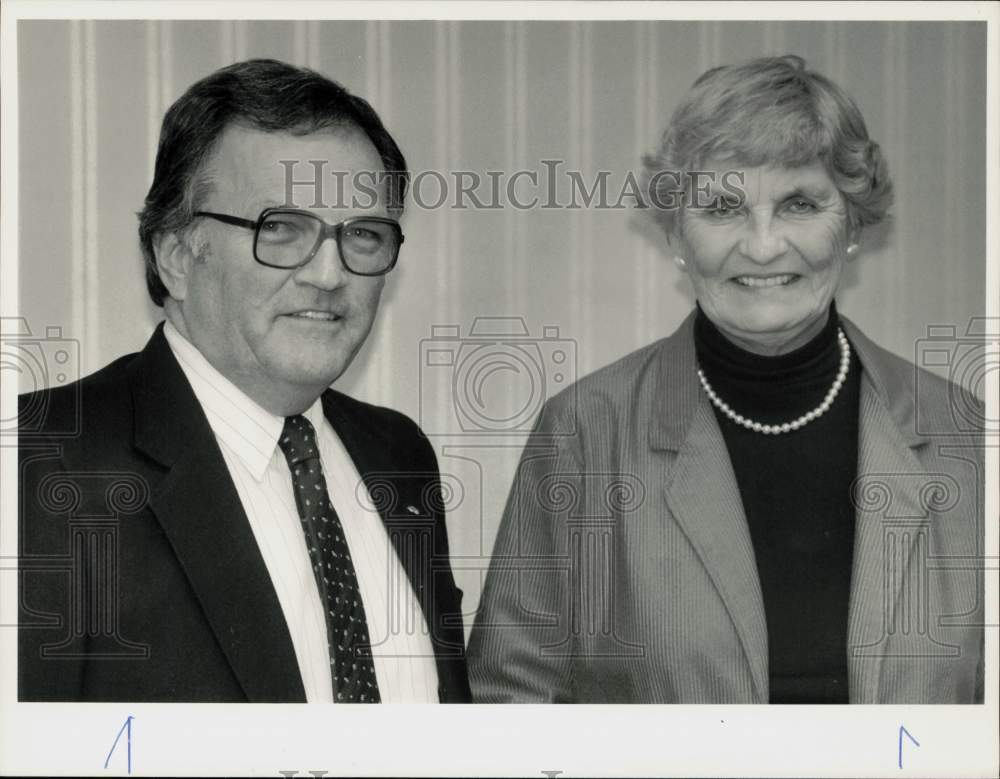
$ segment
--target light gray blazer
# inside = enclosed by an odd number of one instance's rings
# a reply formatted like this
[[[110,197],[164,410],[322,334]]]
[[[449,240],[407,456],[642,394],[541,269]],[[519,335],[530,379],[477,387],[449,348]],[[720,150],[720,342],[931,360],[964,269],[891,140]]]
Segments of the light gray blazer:
[[[720,428],[697,379],[692,314],[675,333],[587,377],[547,403],[521,460],[503,518],[468,651],[473,694],[478,702],[767,703],[768,653],[765,614],[752,544],[737,485]],[[971,703],[983,700],[983,464],[981,403],[954,386],[882,350],[845,319],[843,326],[862,363],[855,541],[848,625],[849,698],[852,703]]]

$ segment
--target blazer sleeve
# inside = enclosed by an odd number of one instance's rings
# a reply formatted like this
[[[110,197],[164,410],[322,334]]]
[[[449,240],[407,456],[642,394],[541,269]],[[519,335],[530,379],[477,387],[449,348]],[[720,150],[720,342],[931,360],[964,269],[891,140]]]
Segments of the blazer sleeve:
[[[469,669],[474,701],[482,703],[521,703],[570,702],[574,699],[571,661],[575,643],[569,625],[571,611],[566,518],[577,497],[574,480],[583,470],[574,437],[564,433],[572,428],[553,400],[544,409],[522,455],[501,522],[468,651]]]

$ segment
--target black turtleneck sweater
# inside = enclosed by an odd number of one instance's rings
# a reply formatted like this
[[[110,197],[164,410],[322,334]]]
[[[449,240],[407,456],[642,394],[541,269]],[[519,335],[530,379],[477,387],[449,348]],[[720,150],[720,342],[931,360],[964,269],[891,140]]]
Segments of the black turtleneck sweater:
[[[753,542],[767,620],[771,703],[848,703],[847,654],[847,625],[854,536],[854,511],[850,490],[857,471],[859,412],[860,364],[852,349],[851,366],[845,383],[829,411],[798,430],[776,435],[757,434],[733,422],[713,406],[729,453]],[[774,424],[791,421],[821,404],[839,370],[838,318],[835,306],[831,306],[828,323],[812,341],[789,353],[773,357],[754,354],[737,347],[716,328],[699,308],[694,328],[698,362],[717,395],[737,413],[758,422]]]

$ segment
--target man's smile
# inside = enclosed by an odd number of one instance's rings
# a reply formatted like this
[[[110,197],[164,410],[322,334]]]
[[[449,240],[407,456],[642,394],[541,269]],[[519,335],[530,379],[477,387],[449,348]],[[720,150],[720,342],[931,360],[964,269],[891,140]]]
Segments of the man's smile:
[[[283,315],[291,318],[308,320],[320,322],[324,321],[329,322],[337,322],[344,318],[342,315],[331,311],[314,309],[306,309]]]

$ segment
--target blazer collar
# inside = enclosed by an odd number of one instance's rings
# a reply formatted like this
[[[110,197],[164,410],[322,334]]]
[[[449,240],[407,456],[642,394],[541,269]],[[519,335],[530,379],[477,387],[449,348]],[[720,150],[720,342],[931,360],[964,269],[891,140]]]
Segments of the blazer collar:
[[[152,487],[151,508],[169,538],[219,642],[250,702],[306,700],[291,638],[271,580],[209,422],[165,338],[162,323],[129,368],[134,406],[134,447],[168,470],[159,484]],[[328,390],[322,397],[323,411],[341,439],[361,476],[399,472],[400,465],[392,459],[392,441],[375,428],[360,425],[339,401],[337,393]],[[380,514],[429,622],[433,622],[435,611],[429,597],[438,589],[423,585],[429,573],[418,569],[420,563],[429,566],[432,561],[406,553],[402,546],[412,540],[408,534],[422,518],[398,516],[380,506]],[[448,689],[458,687],[454,669],[436,652],[439,681]]]
[[[182,334],[167,320],[164,325],[163,333],[204,412],[216,438],[238,458],[258,483],[262,482],[273,457],[285,422],[284,417],[272,413],[258,404],[225,376]],[[315,427],[322,419],[322,409],[318,400],[304,413]]]
[[[265,565],[212,430],[164,336],[162,323],[129,368],[134,408],[134,446],[167,469],[162,479],[151,487],[150,508],[169,539],[211,627],[249,702],[305,701],[305,696],[290,634]]]
[[[869,339],[851,320],[841,315],[842,326],[862,365],[863,375],[887,412],[894,422],[907,446],[914,448],[930,442],[927,437],[917,433],[915,388],[917,367],[895,357]]]
[[[661,343],[649,438],[651,448],[676,452],[665,488],[666,504],[694,547],[715,584],[740,639],[760,702],[768,699],[767,639],[764,608],[749,530],[725,444],[710,405],[697,381],[692,313],[674,334]],[[903,477],[924,472],[914,450],[928,440],[916,433],[913,368],[874,344],[852,322],[842,317],[843,327],[863,367],[859,414],[858,489],[862,495],[890,479],[894,515],[915,518],[926,515],[919,496],[920,481]],[[885,604],[897,598],[905,576],[894,584],[885,579],[886,527],[878,506],[868,506],[864,497],[857,516],[848,625],[848,668],[852,702],[869,703],[878,701],[887,640]],[[894,548],[896,566],[907,571],[919,534],[901,532]]]
[[[697,369],[693,330],[696,312],[692,311],[673,334],[661,342],[656,369],[656,388],[653,398],[653,413],[649,433],[649,441],[652,449],[678,451],[687,437],[688,431],[699,405],[705,401],[697,378]]]
[[[656,369],[656,389],[653,402],[653,417],[649,433],[649,445],[654,450],[680,450],[686,439],[699,404],[707,403],[697,379],[697,365],[694,342],[694,323],[696,314],[694,310],[673,334],[661,342]],[[913,368],[906,370],[901,362],[873,342],[849,319],[840,314],[842,326],[862,365],[863,376],[893,419],[907,445],[912,448],[926,444],[928,439],[916,432]]]
[[[192,450],[192,441],[202,441],[210,429],[205,415],[169,346],[163,331],[164,323],[160,322],[146,346],[129,367],[129,377],[134,403],[134,444],[137,449],[162,465],[169,467]]]

